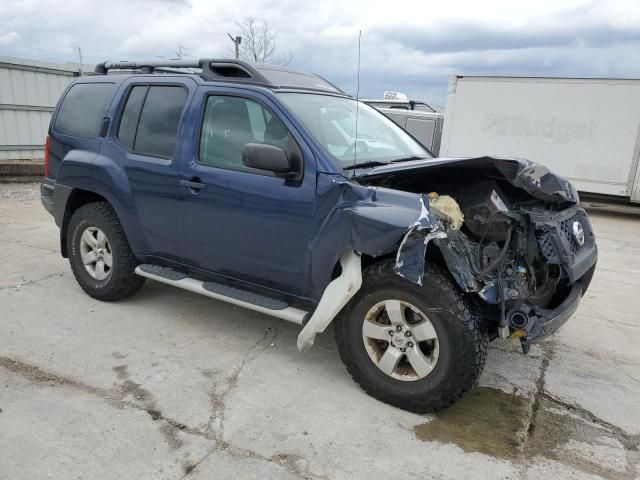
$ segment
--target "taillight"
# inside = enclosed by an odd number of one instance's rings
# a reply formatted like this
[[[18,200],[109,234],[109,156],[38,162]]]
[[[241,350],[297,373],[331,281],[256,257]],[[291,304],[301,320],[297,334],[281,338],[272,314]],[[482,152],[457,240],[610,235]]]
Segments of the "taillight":
[[[45,142],[44,159],[44,176],[47,177],[49,176],[49,155],[50,141],[50,137],[47,135]]]

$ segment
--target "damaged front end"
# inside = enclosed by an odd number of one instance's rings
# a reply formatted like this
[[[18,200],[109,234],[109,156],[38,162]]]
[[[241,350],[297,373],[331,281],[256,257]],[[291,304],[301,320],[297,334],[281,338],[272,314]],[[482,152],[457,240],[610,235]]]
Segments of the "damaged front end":
[[[359,183],[419,194],[420,214],[404,235],[396,256],[396,273],[410,281],[421,285],[428,245],[432,244],[438,249],[429,251],[439,255],[450,271],[456,283],[482,311],[494,336],[519,338],[526,354],[530,345],[545,338],[559,328],[574,313],[595,269],[597,250],[592,228],[584,210],[578,206],[578,197],[573,185],[539,165],[521,160],[484,157],[473,159],[442,159],[403,163],[373,169],[356,179]]]

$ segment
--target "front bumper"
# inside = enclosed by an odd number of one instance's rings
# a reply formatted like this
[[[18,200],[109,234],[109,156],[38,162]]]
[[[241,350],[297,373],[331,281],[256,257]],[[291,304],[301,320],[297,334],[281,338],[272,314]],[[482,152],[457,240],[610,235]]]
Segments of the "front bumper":
[[[558,330],[561,326],[567,322],[577,309],[585,289],[585,285],[583,281],[579,279],[572,287],[567,297],[559,306],[554,309],[547,309],[537,308],[534,315],[530,317],[526,335],[523,339],[523,343],[531,344],[540,342]]]
[[[548,309],[529,304],[528,308],[529,320],[522,338],[523,345],[538,343],[552,334],[568,321],[578,308],[581,298],[588,288],[595,270],[598,254],[594,233],[586,213],[582,208],[576,206],[560,212],[537,212],[531,215],[532,221],[535,227],[540,250],[549,264],[557,264],[564,270],[569,286],[569,290],[561,304],[552,309]],[[573,232],[573,224],[578,224],[582,229],[584,235],[581,243]]]

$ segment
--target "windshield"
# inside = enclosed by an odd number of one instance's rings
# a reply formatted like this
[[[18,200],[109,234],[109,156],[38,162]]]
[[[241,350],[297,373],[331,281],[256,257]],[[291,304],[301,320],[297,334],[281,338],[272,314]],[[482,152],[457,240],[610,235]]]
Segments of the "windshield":
[[[397,160],[433,157],[428,150],[410,136],[391,120],[373,108],[354,99],[334,96],[300,93],[277,93],[283,102],[304,125],[328,153],[338,168],[349,168],[356,164],[367,164],[386,163]]]

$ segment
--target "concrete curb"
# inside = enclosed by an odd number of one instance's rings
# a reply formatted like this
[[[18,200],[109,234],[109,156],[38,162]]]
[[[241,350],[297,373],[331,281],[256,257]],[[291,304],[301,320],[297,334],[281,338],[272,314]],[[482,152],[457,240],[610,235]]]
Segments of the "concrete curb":
[[[41,181],[44,174],[44,161],[15,160],[17,161],[4,161],[0,162],[0,182],[5,183],[20,183]]]

